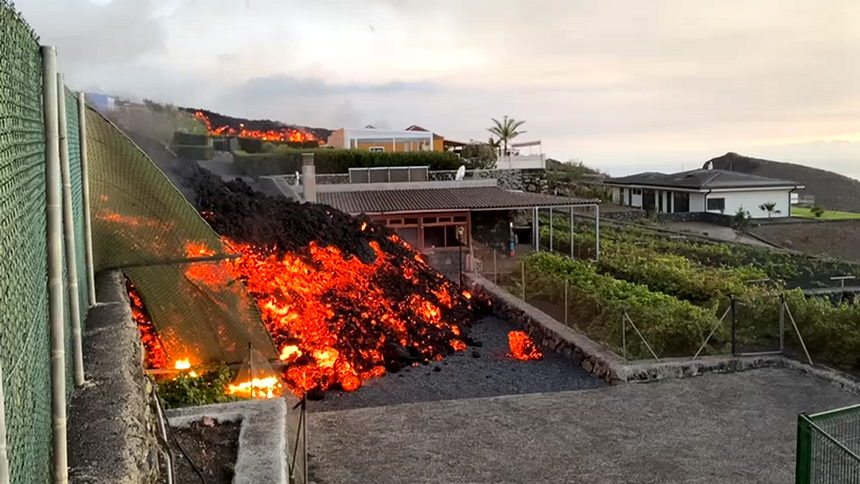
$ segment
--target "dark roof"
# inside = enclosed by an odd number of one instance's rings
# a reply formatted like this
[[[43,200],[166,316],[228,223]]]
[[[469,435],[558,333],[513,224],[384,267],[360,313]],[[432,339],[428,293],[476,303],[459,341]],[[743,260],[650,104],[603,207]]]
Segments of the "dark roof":
[[[600,202],[593,200],[586,200],[531,193],[509,192],[496,186],[478,187],[387,190],[340,192],[318,192],[318,202],[351,214],[368,213],[419,212],[446,210],[470,210],[511,209],[595,204]]]
[[[744,173],[725,170],[715,170],[700,169],[671,174],[665,174],[653,172],[647,172],[618,178],[606,179],[605,184],[638,185],[695,189],[720,189],[743,188],[776,187],[789,187],[800,186],[798,182],[763,177]]]
[[[406,131],[412,131],[429,132],[429,130],[418,125],[412,125],[408,127],[407,126]],[[432,133],[435,138],[439,138],[444,139],[444,136],[438,134],[434,132]]]

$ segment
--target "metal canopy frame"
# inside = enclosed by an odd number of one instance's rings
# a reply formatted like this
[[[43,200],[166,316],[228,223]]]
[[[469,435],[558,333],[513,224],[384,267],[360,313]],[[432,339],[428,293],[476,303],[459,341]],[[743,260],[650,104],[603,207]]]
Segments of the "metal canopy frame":
[[[543,208],[549,209],[550,243],[550,251],[552,251],[553,243],[553,209],[566,209],[569,211],[570,223],[570,257],[574,259],[574,241],[575,229],[574,208],[593,207],[595,215],[595,261],[599,261],[600,255],[600,205],[597,203],[579,203],[581,204],[538,206],[532,207],[533,235],[534,244],[536,252],[540,252],[540,234],[539,211]]]

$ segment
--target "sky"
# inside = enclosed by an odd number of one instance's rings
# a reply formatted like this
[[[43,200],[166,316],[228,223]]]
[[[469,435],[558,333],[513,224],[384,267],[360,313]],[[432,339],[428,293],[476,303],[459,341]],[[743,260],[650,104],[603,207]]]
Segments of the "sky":
[[[560,160],[577,159],[617,176],[646,170],[671,171],[699,167],[708,159],[729,152],[820,167],[860,178],[860,0],[308,0],[17,0],[16,5],[46,44],[57,45],[60,66],[70,87],[214,110],[238,117],[274,119],[293,124],[327,128],[375,126],[397,128],[418,124],[454,140],[487,139],[490,119],[507,116],[526,121],[521,141],[541,140],[545,154]]]

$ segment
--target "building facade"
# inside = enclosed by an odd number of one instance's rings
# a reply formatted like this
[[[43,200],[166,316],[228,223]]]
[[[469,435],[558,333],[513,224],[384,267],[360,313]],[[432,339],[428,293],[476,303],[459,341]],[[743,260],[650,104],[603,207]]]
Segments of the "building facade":
[[[733,215],[740,210],[748,212],[752,218],[788,217],[797,198],[794,192],[805,187],[794,181],[773,179],[732,171],[703,169],[672,174],[644,173],[606,180],[605,184],[613,188],[613,203],[662,213],[706,212]],[[773,211],[762,207],[773,205]]]
[[[413,130],[391,130],[371,128],[356,129],[352,128],[340,128],[332,133],[327,140],[326,145],[334,148],[353,149],[368,151],[387,152],[444,151],[444,138],[429,131]]]

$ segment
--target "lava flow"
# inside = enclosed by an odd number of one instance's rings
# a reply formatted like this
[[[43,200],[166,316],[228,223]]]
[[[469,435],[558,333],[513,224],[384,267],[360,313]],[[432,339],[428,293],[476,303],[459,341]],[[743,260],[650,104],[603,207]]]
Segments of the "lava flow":
[[[543,356],[541,351],[530,337],[525,332],[519,331],[511,331],[508,336],[511,353],[511,356],[516,359],[525,361],[532,360],[540,360]]]
[[[227,261],[233,277],[242,281],[260,309],[265,323],[286,366],[283,379],[289,389],[296,393],[340,388],[350,391],[358,389],[365,380],[398,371],[405,366],[423,364],[465,349],[471,342],[466,331],[476,316],[474,308],[487,309],[474,295],[463,291],[429,266],[410,246],[386,228],[350,216],[323,205],[298,203],[253,192],[243,181],[224,182],[207,171],[198,170],[187,180],[198,196],[198,210],[223,238],[230,251],[244,254],[241,258]],[[192,266],[186,276],[207,284],[219,285],[224,282],[205,272],[207,265]],[[207,248],[189,241],[188,255],[211,254]]]
[[[214,127],[209,118],[202,111],[196,111],[194,116],[206,123],[208,132],[212,136],[237,136],[243,138],[255,138],[267,141],[284,142],[296,142],[300,143],[316,141],[320,144],[324,144],[314,134],[300,129],[289,127],[281,127],[278,129],[261,130],[249,129],[242,124],[238,124],[238,129],[228,125]]]

